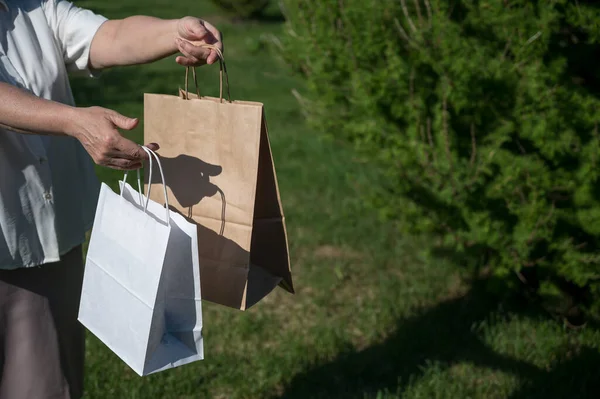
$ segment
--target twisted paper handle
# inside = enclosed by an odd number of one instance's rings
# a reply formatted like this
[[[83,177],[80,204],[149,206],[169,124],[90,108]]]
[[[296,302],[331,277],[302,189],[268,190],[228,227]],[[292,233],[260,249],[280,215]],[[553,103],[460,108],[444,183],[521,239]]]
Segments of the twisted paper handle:
[[[223,101],[223,90],[224,76],[227,87],[227,100],[231,103],[230,88],[228,76],[226,65],[222,51],[217,46],[210,44],[203,44],[199,46],[213,50],[217,53],[219,59],[220,69],[220,85],[219,98],[222,103]],[[190,67],[186,67],[185,82],[185,98],[189,101],[189,92],[188,87],[189,75],[189,71]],[[193,77],[196,89],[196,93],[199,99],[200,97],[200,93],[197,81],[196,68],[192,66]]]

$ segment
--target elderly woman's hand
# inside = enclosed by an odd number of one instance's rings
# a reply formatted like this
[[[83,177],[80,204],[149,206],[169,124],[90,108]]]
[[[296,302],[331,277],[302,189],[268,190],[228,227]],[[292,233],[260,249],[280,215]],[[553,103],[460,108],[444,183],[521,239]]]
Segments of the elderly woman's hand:
[[[71,108],[74,112],[65,127],[65,133],[79,140],[96,164],[120,170],[133,170],[141,168],[144,160],[148,159],[147,153],[138,145],[122,136],[118,129],[127,130],[133,130],[138,124],[138,119],[124,116],[115,111],[100,107],[90,107],[88,108]],[[145,145],[152,150],[157,151],[160,147],[155,143]]]
[[[211,24],[201,19],[193,17],[185,17],[178,21],[177,37],[175,39],[177,47],[182,55],[176,58],[176,62],[184,66],[199,66],[205,64],[212,64],[218,60],[218,55],[215,50],[201,47],[202,44],[211,44],[223,51],[222,36],[220,32]]]

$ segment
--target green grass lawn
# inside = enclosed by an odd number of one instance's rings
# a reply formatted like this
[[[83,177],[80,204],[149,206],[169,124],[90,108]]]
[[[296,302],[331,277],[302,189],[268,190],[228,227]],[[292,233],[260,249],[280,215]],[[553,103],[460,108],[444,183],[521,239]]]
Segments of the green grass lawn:
[[[302,82],[291,76],[263,44],[269,36],[282,33],[282,25],[274,18],[260,23],[244,24],[228,22],[208,1],[106,1],[77,1],[113,19],[139,13],[167,18],[196,15],[214,22],[224,33],[232,96],[236,99],[261,101],[265,107],[288,227],[296,296],[277,290],[250,311],[241,312],[204,302],[205,360],[141,379],[91,334],[87,346],[86,386],[87,398],[425,398],[600,398],[600,333],[591,326],[578,331],[567,330],[536,307],[513,298],[495,298],[484,293],[482,281],[464,282],[455,263],[427,258],[422,250],[427,243],[400,235],[392,227],[381,223],[358,201],[362,192],[377,183],[377,171],[339,144],[320,140],[318,133],[308,129],[291,90],[302,90]],[[73,86],[79,105],[102,105],[131,116],[143,118],[143,92],[176,93],[185,73],[171,58],[148,66],[122,68],[105,72],[99,80],[73,78]],[[199,70],[202,91],[213,96],[218,92],[218,67],[204,67]],[[121,174],[98,168],[99,177],[114,187]],[[140,142],[143,130],[142,125],[129,136]]]

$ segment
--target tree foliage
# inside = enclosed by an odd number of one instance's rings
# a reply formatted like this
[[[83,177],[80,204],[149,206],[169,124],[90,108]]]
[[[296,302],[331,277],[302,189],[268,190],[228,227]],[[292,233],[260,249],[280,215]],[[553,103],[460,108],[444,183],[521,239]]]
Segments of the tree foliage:
[[[600,278],[600,164],[600,145],[598,127],[600,103],[600,69],[593,60],[599,59],[600,7],[591,1],[471,0],[453,1],[431,0],[340,0],[306,1],[286,0],[285,10],[288,21],[281,52],[288,64],[308,80],[308,93],[301,100],[312,124],[320,130],[349,142],[383,167],[388,182],[372,200],[381,213],[412,232],[440,235],[446,248],[478,264],[483,260],[499,276],[533,265],[550,275],[560,276],[583,287]]]

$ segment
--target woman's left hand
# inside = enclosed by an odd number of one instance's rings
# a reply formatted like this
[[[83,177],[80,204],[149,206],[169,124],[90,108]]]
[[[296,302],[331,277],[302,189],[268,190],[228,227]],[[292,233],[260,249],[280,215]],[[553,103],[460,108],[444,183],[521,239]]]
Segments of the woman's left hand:
[[[177,47],[182,55],[176,58],[177,63],[184,66],[198,66],[206,64],[212,64],[218,60],[218,53],[213,49],[208,49],[199,46],[203,44],[211,44],[223,51],[222,34],[213,25],[199,18],[187,16],[179,20],[177,28],[177,34],[175,39]]]

